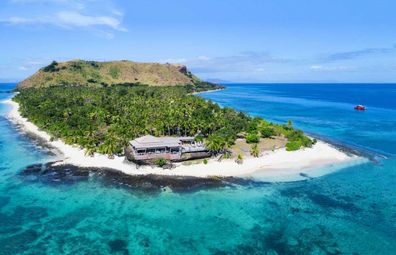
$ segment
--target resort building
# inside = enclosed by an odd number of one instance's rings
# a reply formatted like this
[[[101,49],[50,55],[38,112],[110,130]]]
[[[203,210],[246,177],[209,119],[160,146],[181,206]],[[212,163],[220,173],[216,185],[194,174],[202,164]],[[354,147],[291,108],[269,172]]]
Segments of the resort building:
[[[148,135],[130,141],[129,145],[126,149],[126,155],[127,159],[133,161],[141,163],[148,163],[151,161],[162,158],[171,161],[180,161],[207,157],[211,155],[208,149],[204,146],[203,142],[196,142],[194,137],[156,137]]]

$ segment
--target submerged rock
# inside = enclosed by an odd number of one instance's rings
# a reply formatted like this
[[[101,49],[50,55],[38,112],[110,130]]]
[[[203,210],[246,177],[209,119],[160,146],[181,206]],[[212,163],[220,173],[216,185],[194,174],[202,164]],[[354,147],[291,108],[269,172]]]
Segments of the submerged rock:
[[[1,209],[8,204],[11,198],[12,197],[4,196],[0,196],[0,209]]]
[[[37,181],[50,184],[60,183],[64,184],[78,182],[78,181],[87,180],[89,176],[89,171],[84,170],[75,166],[69,165],[54,165],[55,162],[44,164],[37,164],[29,166],[22,171],[19,175],[26,181],[35,182]]]
[[[119,239],[117,239],[109,241],[108,245],[109,245],[111,252],[123,252],[125,254],[129,254],[128,250],[127,249],[127,242],[123,240]]]
[[[71,184],[82,181],[97,181],[106,186],[125,188],[135,191],[152,192],[156,193],[166,191],[166,186],[174,192],[195,192],[203,189],[225,187],[231,187],[236,185],[253,186],[261,185],[267,183],[256,182],[252,180],[232,177],[210,177],[206,178],[186,176],[176,176],[156,175],[152,174],[148,175],[129,175],[116,170],[104,168],[83,168],[67,164],[55,164],[59,162],[52,162],[44,164],[37,164],[29,166],[23,170],[19,174],[24,181],[31,182],[40,182],[51,185]]]
[[[280,194],[283,196],[293,198],[306,198],[311,202],[317,205],[323,209],[327,210],[331,209],[340,210],[356,213],[362,210],[356,206],[353,202],[352,198],[345,196],[335,196],[331,194],[322,193],[319,187],[316,189],[309,188],[305,187],[293,187],[280,190]]]

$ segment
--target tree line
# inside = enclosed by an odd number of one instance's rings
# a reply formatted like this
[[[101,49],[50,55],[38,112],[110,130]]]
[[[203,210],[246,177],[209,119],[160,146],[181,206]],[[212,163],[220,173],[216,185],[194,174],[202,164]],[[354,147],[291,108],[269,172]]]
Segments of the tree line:
[[[61,139],[68,144],[77,144],[86,149],[86,154],[92,154],[96,152],[109,155],[122,154],[124,148],[130,140],[148,134],[156,136],[196,136],[198,140],[204,140],[210,150],[216,153],[222,153],[233,144],[240,133],[245,131],[247,142],[255,142],[257,137],[270,137],[276,135],[283,135],[291,141],[290,150],[298,149],[302,146],[311,146],[313,142],[300,131],[294,129],[289,125],[279,125],[268,122],[260,118],[253,118],[243,113],[230,108],[221,108],[218,104],[190,94],[192,88],[183,86],[169,87],[152,87],[139,85],[133,86],[116,85],[109,87],[60,86],[44,88],[31,88],[21,90],[14,100],[19,103],[22,116],[26,117],[37,126],[50,134],[53,139]]]

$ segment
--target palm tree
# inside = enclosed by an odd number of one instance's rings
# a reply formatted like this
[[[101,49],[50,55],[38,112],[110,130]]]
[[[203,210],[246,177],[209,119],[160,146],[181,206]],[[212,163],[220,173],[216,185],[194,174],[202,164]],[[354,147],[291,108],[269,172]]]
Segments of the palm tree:
[[[105,141],[101,146],[101,151],[105,154],[107,154],[110,159],[114,158],[114,154],[117,153],[118,148],[117,146],[117,142],[115,138],[111,136],[110,137],[105,140]]]
[[[93,156],[96,150],[96,148],[93,144],[89,144],[85,146],[86,150],[85,151],[85,156]]]
[[[206,139],[205,144],[206,148],[208,149],[215,154],[217,154],[220,148],[220,144],[218,139],[212,137],[208,137],[210,138]]]

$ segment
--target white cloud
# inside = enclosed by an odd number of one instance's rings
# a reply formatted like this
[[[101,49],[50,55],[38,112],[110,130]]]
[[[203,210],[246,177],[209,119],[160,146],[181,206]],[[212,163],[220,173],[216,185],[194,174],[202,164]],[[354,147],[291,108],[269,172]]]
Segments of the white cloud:
[[[50,60],[26,60],[24,64],[26,65],[33,66],[37,66],[42,65],[48,62]]]
[[[10,0],[12,1],[9,3],[23,5],[20,10],[19,14],[6,17],[0,17],[0,23],[11,25],[25,25],[23,26],[32,25],[50,25],[69,29],[74,28],[95,28],[94,32],[100,31],[108,35],[110,30],[127,32],[127,29],[122,26],[123,13],[99,1],[96,4],[96,0],[85,1],[77,0]],[[31,7],[40,10],[38,13],[33,16],[28,12],[21,11]],[[95,6],[95,8],[88,8],[88,3]]]
[[[211,59],[210,57],[206,56],[198,56],[197,58],[198,60],[207,61]]]
[[[81,14],[81,13],[69,11],[64,11],[56,14],[54,18],[55,24],[62,26],[86,27],[95,26],[103,26],[111,28],[115,30],[122,31],[128,31],[122,27],[120,19],[112,17],[106,16],[90,16]]]
[[[164,63],[176,63],[181,64],[187,62],[188,60],[184,58],[170,58],[168,59],[160,60],[157,62]]]
[[[125,14],[123,12],[116,10],[115,9],[112,13],[117,16],[121,16],[121,17]]]
[[[72,7],[80,10],[85,8],[85,4],[83,0],[10,0],[10,3],[14,4],[23,5],[35,4],[36,6],[45,4],[47,8],[48,5],[59,5]]]
[[[185,58],[173,58],[161,60],[158,62],[165,63],[180,63],[186,65],[192,72],[205,79],[208,78],[218,78],[223,80],[242,81],[264,81],[269,74],[279,75],[283,77],[285,74],[278,72],[284,68],[290,68],[290,66],[295,66],[296,60],[279,57],[273,55],[265,52],[241,52],[243,53],[226,56],[217,56],[199,55],[195,57]]]
[[[312,65],[308,68],[315,71],[342,71],[354,69],[352,67],[342,66],[337,66],[331,65],[333,66],[317,65]]]
[[[309,68],[313,70],[322,70],[323,68],[323,66],[321,65],[311,65]]]
[[[195,58],[189,59],[184,62],[194,71],[200,73],[206,73],[229,72],[263,72],[269,68],[269,66],[280,65],[289,63],[294,60],[277,57],[275,57],[270,54],[263,52],[244,52],[237,55],[224,56],[216,57],[211,57],[202,55]]]
[[[114,30],[126,32],[128,30],[121,26],[121,21],[119,17],[116,18],[108,16],[94,16],[84,15],[76,11],[63,11],[59,12],[52,16],[45,16],[37,18],[11,17],[4,19],[0,19],[0,23],[3,23],[11,25],[26,25],[31,24],[44,25],[48,24],[66,28],[81,27],[103,27],[108,28]]]
[[[42,59],[26,58],[28,59],[23,59],[18,61],[18,70],[23,71],[35,71],[39,68],[46,65],[52,61],[48,59]]]
[[[51,3],[63,3],[70,2],[70,0],[12,0],[9,2],[14,3],[46,3],[44,2]]]
[[[0,23],[5,23],[13,25],[27,24],[32,22],[32,20],[30,19],[18,17],[9,17],[11,18],[4,19],[0,19]]]

